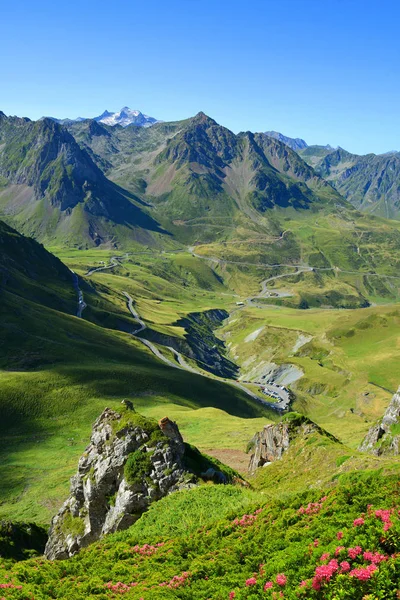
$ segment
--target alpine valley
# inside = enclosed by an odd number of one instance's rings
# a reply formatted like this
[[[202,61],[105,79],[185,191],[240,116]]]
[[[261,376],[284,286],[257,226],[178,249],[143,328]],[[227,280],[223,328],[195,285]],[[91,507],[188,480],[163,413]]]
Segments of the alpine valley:
[[[174,598],[208,600],[270,598],[352,600],[396,599],[400,592],[400,526],[398,492],[400,423],[399,378],[400,350],[400,153],[359,156],[331,146],[313,146],[273,131],[234,133],[202,112],[183,121],[163,122],[126,107],[91,119],[24,118],[0,114],[0,410],[3,429],[0,444],[0,588],[4,598],[16,600],[132,598],[146,600]]]

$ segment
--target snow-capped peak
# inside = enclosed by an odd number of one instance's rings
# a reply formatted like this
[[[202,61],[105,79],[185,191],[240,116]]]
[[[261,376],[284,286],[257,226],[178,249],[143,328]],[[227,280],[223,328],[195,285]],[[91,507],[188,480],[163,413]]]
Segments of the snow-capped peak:
[[[94,119],[95,120],[110,126],[119,125],[125,127],[132,124],[139,126],[150,126],[158,121],[157,119],[145,115],[138,110],[133,110],[126,106],[114,113],[106,111]]]

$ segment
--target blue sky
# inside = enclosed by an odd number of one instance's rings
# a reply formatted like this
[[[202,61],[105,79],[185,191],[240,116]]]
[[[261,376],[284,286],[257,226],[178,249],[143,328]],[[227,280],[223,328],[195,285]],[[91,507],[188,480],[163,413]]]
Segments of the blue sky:
[[[356,153],[381,152],[400,148],[400,37],[398,33],[400,12],[399,0],[232,0],[98,1],[1,0],[0,65],[0,111],[36,119],[45,114],[60,117],[94,116],[106,109],[113,111],[127,105],[164,120],[183,119],[202,110],[235,132],[243,130],[262,131],[274,129],[294,137],[302,137],[309,143],[339,145]]]

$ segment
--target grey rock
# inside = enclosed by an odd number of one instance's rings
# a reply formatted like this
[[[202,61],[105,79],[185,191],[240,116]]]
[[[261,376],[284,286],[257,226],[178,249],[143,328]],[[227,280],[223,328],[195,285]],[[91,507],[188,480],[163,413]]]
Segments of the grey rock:
[[[400,424],[400,386],[397,391],[393,396],[391,401],[381,420],[371,428],[359,447],[360,451],[372,453],[377,456],[382,455],[400,455],[400,434],[393,433],[393,426]]]
[[[254,435],[249,445],[251,451],[251,455],[248,469],[250,474],[253,474],[257,468],[262,467],[282,458],[285,451],[287,451],[292,441],[300,436],[305,437],[312,433],[317,432],[339,443],[337,439],[306,417],[292,413],[293,417],[289,412],[288,418],[279,423],[266,425],[262,430]]]
[[[121,421],[122,416],[107,407],[94,424],[90,443],[79,460],[77,473],[71,478],[70,495],[52,521],[45,553],[48,559],[65,559],[75,554],[81,549],[108,533],[127,528],[135,522],[151,503],[176,490],[191,486],[187,471],[182,464],[185,448],[182,437],[175,423],[166,418],[162,420],[160,427],[164,435],[151,442],[150,435],[145,426],[135,425],[137,413],[127,410],[125,414],[132,418],[131,422],[125,419]],[[129,483],[124,476],[124,468],[130,453],[139,451],[148,453],[151,466],[143,473],[139,473],[134,483]]]

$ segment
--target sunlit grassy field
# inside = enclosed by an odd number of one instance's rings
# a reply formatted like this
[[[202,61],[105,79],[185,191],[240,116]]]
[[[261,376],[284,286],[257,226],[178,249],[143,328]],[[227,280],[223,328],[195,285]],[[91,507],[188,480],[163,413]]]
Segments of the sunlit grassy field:
[[[382,414],[398,384],[398,375],[400,363],[400,308],[397,304],[356,310],[298,310],[281,307],[247,308],[236,311],[219,332],[229,345],[230,353],[242,367],[242,376],[246,379],[246,373],[260,372],[268,363],[297,365],[305,375],[291,386],[299,397],[294,406],[314,419],[340,438],[355,447],[372,423]],[[260,330],[255,340],[251,338],[251,334]]]

